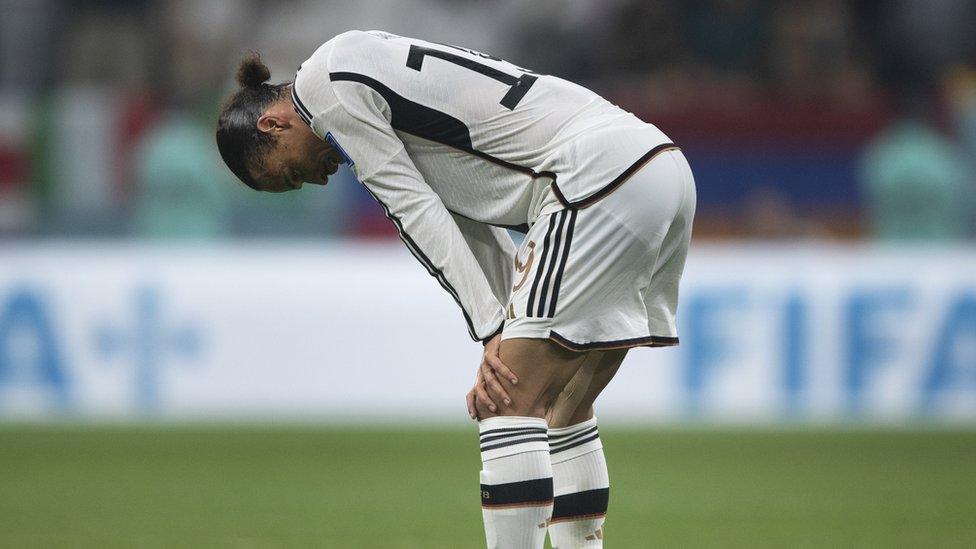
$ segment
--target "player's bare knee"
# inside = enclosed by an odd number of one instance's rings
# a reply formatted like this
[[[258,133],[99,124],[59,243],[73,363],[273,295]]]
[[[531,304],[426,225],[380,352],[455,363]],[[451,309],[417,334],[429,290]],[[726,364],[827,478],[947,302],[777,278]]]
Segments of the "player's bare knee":
[[[548,417],[556,401],[559,391],[552,388],[546,388],[540,391],[530,392],[521,392],[514,396],[510,405],[501,405],[500,408],[502,415],[507,415],[531,417],[546,418]]]
[[[546,418],[547,408],[536,401],[528,401],[514,402],[509,406],[503,407],[503,414],[507,415],[529,417]]]
[[[574,401],[570,401],[560,398],[553,405],[547,413],[546,419],[550,428],[560,428],[572,425],[589,418],[578,419],[582,416],[592,412],[592,403],[586,403],[581,404]]]
[[[517,385],[503,384],[511,399],[511,405],[498,404],[498,412],[502,415],[546,418],[563,389],[579,368],[584,358],[583,354],[569,351],[547,340],[529,339],[512,339],[503,341],[499,358],[515,373],[519,380]]]

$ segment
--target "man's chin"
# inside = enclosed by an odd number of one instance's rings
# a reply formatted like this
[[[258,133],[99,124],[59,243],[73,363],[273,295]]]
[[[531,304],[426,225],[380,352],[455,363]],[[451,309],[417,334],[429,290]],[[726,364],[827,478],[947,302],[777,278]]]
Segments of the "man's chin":
[[[326,169],[318,174],[316,178],[310,181],[310,183],[323,186],[328,184],[329,176],[334,175],[337,169],[330,170],[331,172]]]

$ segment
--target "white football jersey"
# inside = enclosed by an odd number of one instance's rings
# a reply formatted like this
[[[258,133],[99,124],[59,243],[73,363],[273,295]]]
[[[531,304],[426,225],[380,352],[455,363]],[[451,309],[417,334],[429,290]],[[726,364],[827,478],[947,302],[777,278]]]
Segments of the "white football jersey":
[[[610,193],[658,147],[670,141],[662,132],[579,85],[551,76],[538,74],[481,52],[373,31],[349,31],[326,42],[299,68],[293,89],[294,108],[318,136],[336,147],[363,185],[383,207],[411,251],[461,306],[472,338],[485,339],[500,330],[511,286],[514,245],[503,227],[527,229],[541,215],[567,208],[584,208]]]

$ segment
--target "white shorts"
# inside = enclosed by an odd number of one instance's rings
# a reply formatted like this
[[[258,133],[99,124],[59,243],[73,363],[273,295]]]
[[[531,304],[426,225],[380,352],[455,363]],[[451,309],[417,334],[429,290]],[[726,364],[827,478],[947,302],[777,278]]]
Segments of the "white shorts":
[[[680,150],[670,149],[657,154],[612,193],[586,208],[562,210],[540,217],[528,232],[515,258],[515,276],[502,338],[549,338],[569,349],[578,351],[635,347],[676,345],[678,341],[675,319],[679,285],[690,240],[696,203],[696,192],[690,167]]]

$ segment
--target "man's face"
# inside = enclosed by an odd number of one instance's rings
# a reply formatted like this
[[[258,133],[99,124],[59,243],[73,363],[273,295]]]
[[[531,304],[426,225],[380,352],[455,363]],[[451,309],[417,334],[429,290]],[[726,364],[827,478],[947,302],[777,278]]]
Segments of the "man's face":
[[[300,189],[304,183],[325,185],[329,176],[335,173],[343,161],[340,155],[327,143],[316,136],[309,127],[292,109],[290,103],[279,103],[270,108],[266,116],[259,120],[259,129],[272,133],[277,139],[274,148],[266,154],[260,166],[256,166],[251,170],[263,191],[277,193]]]

